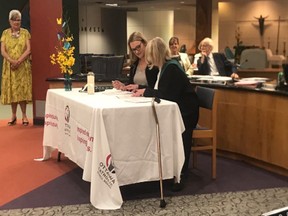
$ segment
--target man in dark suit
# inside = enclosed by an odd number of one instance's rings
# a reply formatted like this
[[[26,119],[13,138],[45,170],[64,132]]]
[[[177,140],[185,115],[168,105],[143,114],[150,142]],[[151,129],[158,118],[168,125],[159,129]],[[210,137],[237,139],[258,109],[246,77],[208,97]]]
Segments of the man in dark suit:
[[[236,73],[236,69],[234,65],[229,61],[223,53],[212,53],[213,47],[213,41],[209,38],[204,38],[200,43],[198,47],[198,48],[201,52],[201,56],[198,60],[197,62],[198,72],[199,75],[203,75],[222,76],[229,76],[233,78],[239,78],[239,77]]]

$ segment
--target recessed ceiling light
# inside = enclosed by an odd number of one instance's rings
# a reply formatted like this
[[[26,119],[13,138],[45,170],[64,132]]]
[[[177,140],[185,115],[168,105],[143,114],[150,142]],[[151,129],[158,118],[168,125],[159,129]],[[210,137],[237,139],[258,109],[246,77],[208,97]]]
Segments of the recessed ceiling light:
[[[118,4],[107,4],[109,3],[105,4],[106,6],[117,7],[118,7]]]

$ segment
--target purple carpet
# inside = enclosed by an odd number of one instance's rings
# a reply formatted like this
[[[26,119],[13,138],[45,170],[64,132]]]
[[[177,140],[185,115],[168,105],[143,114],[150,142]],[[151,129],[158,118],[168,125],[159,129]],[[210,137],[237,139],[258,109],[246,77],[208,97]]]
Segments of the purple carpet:
[[[184,180],[184,189],[179,192],[171,192],[171,186],[172,180],[166,180],[163,182],[164,188],[164,196],[171,196],[186,195],[241,191],[288,186],[288,177],[277,175],[256,167],[247,164],[240,161],[236,161],[219,157],[217,159],[217,180],[212,180],[210,176],[210,157],[204,154],[199,154],[199,168],[196,170],[192,170]],[[86,182],[82,180],[82,169],[76,167],[75,169],[64,175],[6,204],[0,207],[0,209],[30,208],[60,205],[69,205],[90,203],[90,183]],[[150,182],[131,185],[121,187],[122,196],[124,200],[142,199],[156,197],[160,197],[159,182]]]

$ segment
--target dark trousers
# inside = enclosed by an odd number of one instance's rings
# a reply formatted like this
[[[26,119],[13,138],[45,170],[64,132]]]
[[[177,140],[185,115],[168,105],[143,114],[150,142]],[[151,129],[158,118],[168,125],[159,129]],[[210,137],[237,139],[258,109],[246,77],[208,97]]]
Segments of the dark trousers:
[[[181,173],[185,175],[188,171],[190,158],[191,153],[191,149],[193,141],[192,137],[193,131],[193,130],[196,126],[198,122],[199,114],[199,109],[198,105],[195,105],[194,109],[192,114],[184,116],[182,115],[183,122],[185,126],[185,130],[182,134],[182,137],[184,149],[185,159],[184,164],[182,168],[182,172]]]
[[[183,165],[181,173],[184,174],[186,174],[188,172],[190,156],[191,155],[192,139],[193,129],[191,128],[187,128],[182,134],[182,138],[184,147],[184,151],[185,157],[184,165]]]

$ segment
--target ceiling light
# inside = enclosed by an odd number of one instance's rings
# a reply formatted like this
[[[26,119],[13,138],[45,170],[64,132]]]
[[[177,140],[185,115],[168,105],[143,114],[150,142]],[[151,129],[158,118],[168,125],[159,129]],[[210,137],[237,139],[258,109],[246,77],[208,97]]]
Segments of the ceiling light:
[[[118,7],[118,4],[114,3],[116,4],[108,4],[108,3],[104,5],[112,7]]]

